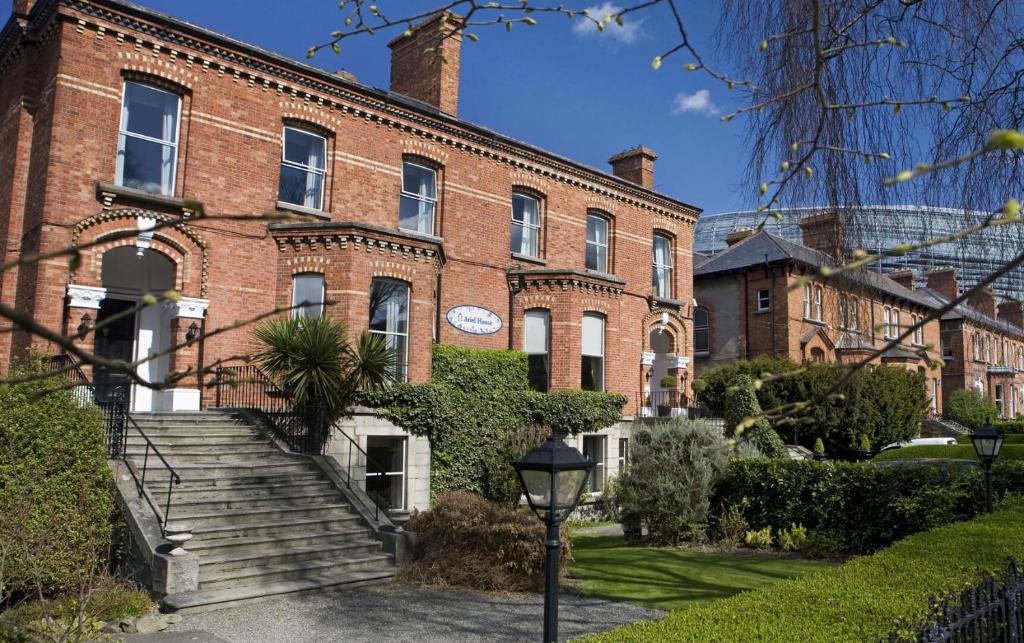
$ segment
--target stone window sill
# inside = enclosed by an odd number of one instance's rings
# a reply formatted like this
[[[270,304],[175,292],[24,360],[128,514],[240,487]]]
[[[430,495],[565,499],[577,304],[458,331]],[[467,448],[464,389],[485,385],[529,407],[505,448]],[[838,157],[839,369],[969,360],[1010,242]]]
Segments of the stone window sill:
[[[766,314],[772,311],[769,307],[765,309],[758,309],[753,312],[756,314]]]
[[[808,323],[827,328],[828,324],[824,321],[818,320],[811,318],[804,317],[803,320],[804,322]]]
[[[277,201],[276,206],[277,210],[289,211],[298,214],[313,216],[324,220],[328,220],[332,217],[329,212],[323,211],[318,209]]]
[[[523,254],[514,252],[512,252],[511,257],[516,260],[523,261],[540,265],[547,265],[547,261],[541,258]]]
[[[667,306],[679,309],[683,308],[684,304],[682,301],[668,297],[663,297],[655,295],[653,298],[655,302]]]
[[[185,199],[162,195],[138,189],[101,181],[96,181],[96,196],[108,207],[116,201],[124,199],[164,208],[194,211],[194,204],[191,208]]]

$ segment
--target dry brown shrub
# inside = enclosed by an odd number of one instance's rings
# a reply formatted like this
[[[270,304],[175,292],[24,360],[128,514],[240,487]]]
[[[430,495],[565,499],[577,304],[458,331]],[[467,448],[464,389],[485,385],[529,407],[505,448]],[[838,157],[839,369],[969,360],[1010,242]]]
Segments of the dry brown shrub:
[[[403,566],[398,575],[405,582],[477,589],[487,591],[512,591],[539,590],[543,588],[545,555],[545,526],[531,513],[492,502],[470,492],[454,491],[441,494],[431,509],[413,516],[403,527],[417,534],[417,547],[413,560]],[[563,545],[560,572],[564,575],[571,556],[571,547],[567,530],[563,528],[561,540]]]

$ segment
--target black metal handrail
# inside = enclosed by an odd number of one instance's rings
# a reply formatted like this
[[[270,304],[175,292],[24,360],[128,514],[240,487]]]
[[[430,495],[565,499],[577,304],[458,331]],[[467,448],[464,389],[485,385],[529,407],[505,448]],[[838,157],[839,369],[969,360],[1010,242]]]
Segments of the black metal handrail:
[[[642,411],[641,415],[647,417],[674,417],[682,415],[689,419],[699,419],[701,415],[701,408],[688,406],[686,397],[681,391],[671,390],[637,393],[637,408]]]
[[[258,366],[253,365],[219,366],[215,372],[215,403],[217,407],[243,409],[259,414],[279,437],[291,450],[308,455],[323,455],[329,430],[324,413],[316,413],[313,418],[304,417],[292,404],[287,394],[270,379]],[[372,459],[356,440],[337,427],[337,432],[349,442],[349,454],[345,480],[346,489],[352,489],[352,445],[356,448],[363,457],[367,470],[372,466],[377,474],[386,476],[387,470]],[[379,520],[382,509],[379,502],[365,490],[366,476],[364,475],[364,491],[373,505],[375,520]]]
[[[80,364],[68,354],[49,357],[49,370],[62,377],[65,382],[73,385],[72,394],[81,405],[93,403],[100,409],[104,417],[108,454],[108,458],[125,460],[127,443],[127,428],[130,424],[142,437],[146,447],[143,459],[141,479],[133,466],[126,466],[134,479],[139,496],[144,498],[157,517],[162,535],[166,535],[166,526],[172,503],[173,485],[180,485],[180,477],[149,437],[141,429],[129,413],[130,399],[128,383],[116,385],[101,394],[82,369]],[[168,491],[165,509],[161,514],[144,490],[150,450],[154,453],[169,473]]]

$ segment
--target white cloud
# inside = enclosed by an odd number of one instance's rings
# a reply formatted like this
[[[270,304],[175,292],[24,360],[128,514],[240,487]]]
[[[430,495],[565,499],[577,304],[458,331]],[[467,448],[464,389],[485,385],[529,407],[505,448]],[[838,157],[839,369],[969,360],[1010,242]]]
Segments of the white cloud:
[[[719,108],[715,105],[711,99],[709,90],[705,89],[701,89],[691,94],[681,93],[677,94],[673,101],[673,113],[678,114],[688,112],[692,112],[701,113],[707,115],[714,115],[720,112]]]
[[[634,20],[624,17],[621,27],[614,19],[604,24],[602,35],[608,36],[625,44],[632,44],[641,36],[642,32],[641,28],[642,20]],[[616,14],[622,11],[621,7],[607,0],[602,4],[586,8],[590,18],[604,22],[606,16]],[[573,30],[577,35],[584,36],[600,33],[597,27],[590,19],[578,16],[574,19]]]

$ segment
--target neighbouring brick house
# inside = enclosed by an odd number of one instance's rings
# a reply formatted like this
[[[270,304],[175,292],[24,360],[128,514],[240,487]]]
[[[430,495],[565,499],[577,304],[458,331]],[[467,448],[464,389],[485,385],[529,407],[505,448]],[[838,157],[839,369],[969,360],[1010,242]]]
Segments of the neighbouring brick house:
[[[654,152],[641,146],[611,157],[612,173],[601,172],[458,118],[460,40],[440,37],[437,18],[393,42],[391,91],[370,88],[344,73],[332,74],[137,6],[110,0],[13,0],[14,15],[0,33],[0,222],[4,260],[86,243],[76,270],[61,258],[6,271],[0,284],[0,301],[62,333],[127,310],[145,293],[175,288],[184,296],[180,303],[149,307],[82,343],[106,356],[128,359],[149,355],[202,330],[221,328],[275,307],[312,302],[306,313],[324,309],[357,332],[369,329],[384,335],[400,356],[401,377],[415,383],[428,381],[433,342],[530,352],[531,377],[538,388],[590,388],[628,395],[627,415],[636,414],[641,394],[668,373],[687,397],[692,349],[692,234],[699,209],[653,191]],[[247,329],[212,336],[140,367],[140,376],[156,382],[169,372],[230,362],[254,349]],[[405,451],[411,495],[423,500],[430,455],[425,444],[366,416],[356,432]],[[134,411],[199,409],[215,403],[205,374],[164,393],[135,387]],[[0,363],[31,347],[53,352],[52,345],[0,324]],[[619,453],[616,428],[589,445],[614,470]],[[302,223],[203,217],[295,212],[311,218]],[[422,52],[428,44],[440,46],[448,63],[433,66]],[[90,374],[99,388],[117,379],[98,371]],[[127,230],[130,238],[105,240]]]
[[[995,294],[989,287],[969,296],[967,302],[956,306],[941,317],[941,354],[945,365],[942,372],[942,390],[945,397],[960,389],[972,389],[992,399],[999,408],[1001,417],[1012,418],[1024,411],[1024,308],[1020,301],[1007,300],[997,304]],[[929,271],[925,276],[926,286],[917,291],[933,299],[937,307],[943,307],[962,294],[955,268],[940,268]],[[918,276],[907,271],[897,276],[906,284],[915,284]]]
[[[803,222],[805,245],[799,245],[767,233],[742,228],[726,237],[730,247],[712,257],[695,258],[694,295],[698,304],[695,314],[695,365],[697,377],[706,369],[738,360],[765,355],[787,357],[797,362],[856,363],[866,358],[938,307],[927,295],[911,290],[883,275],[863,269],[825,278],[818,276],[822,267],[836,267],[830,235],[817,236],[817,228],[829,220],[826,215]],[[933,412],[941,412],[941,381],[939,372],[931,367],[937,362],[940,330],[938,321],[928,321],[907,340],[875,357],[870,362],[906,368],[924,374]]]

